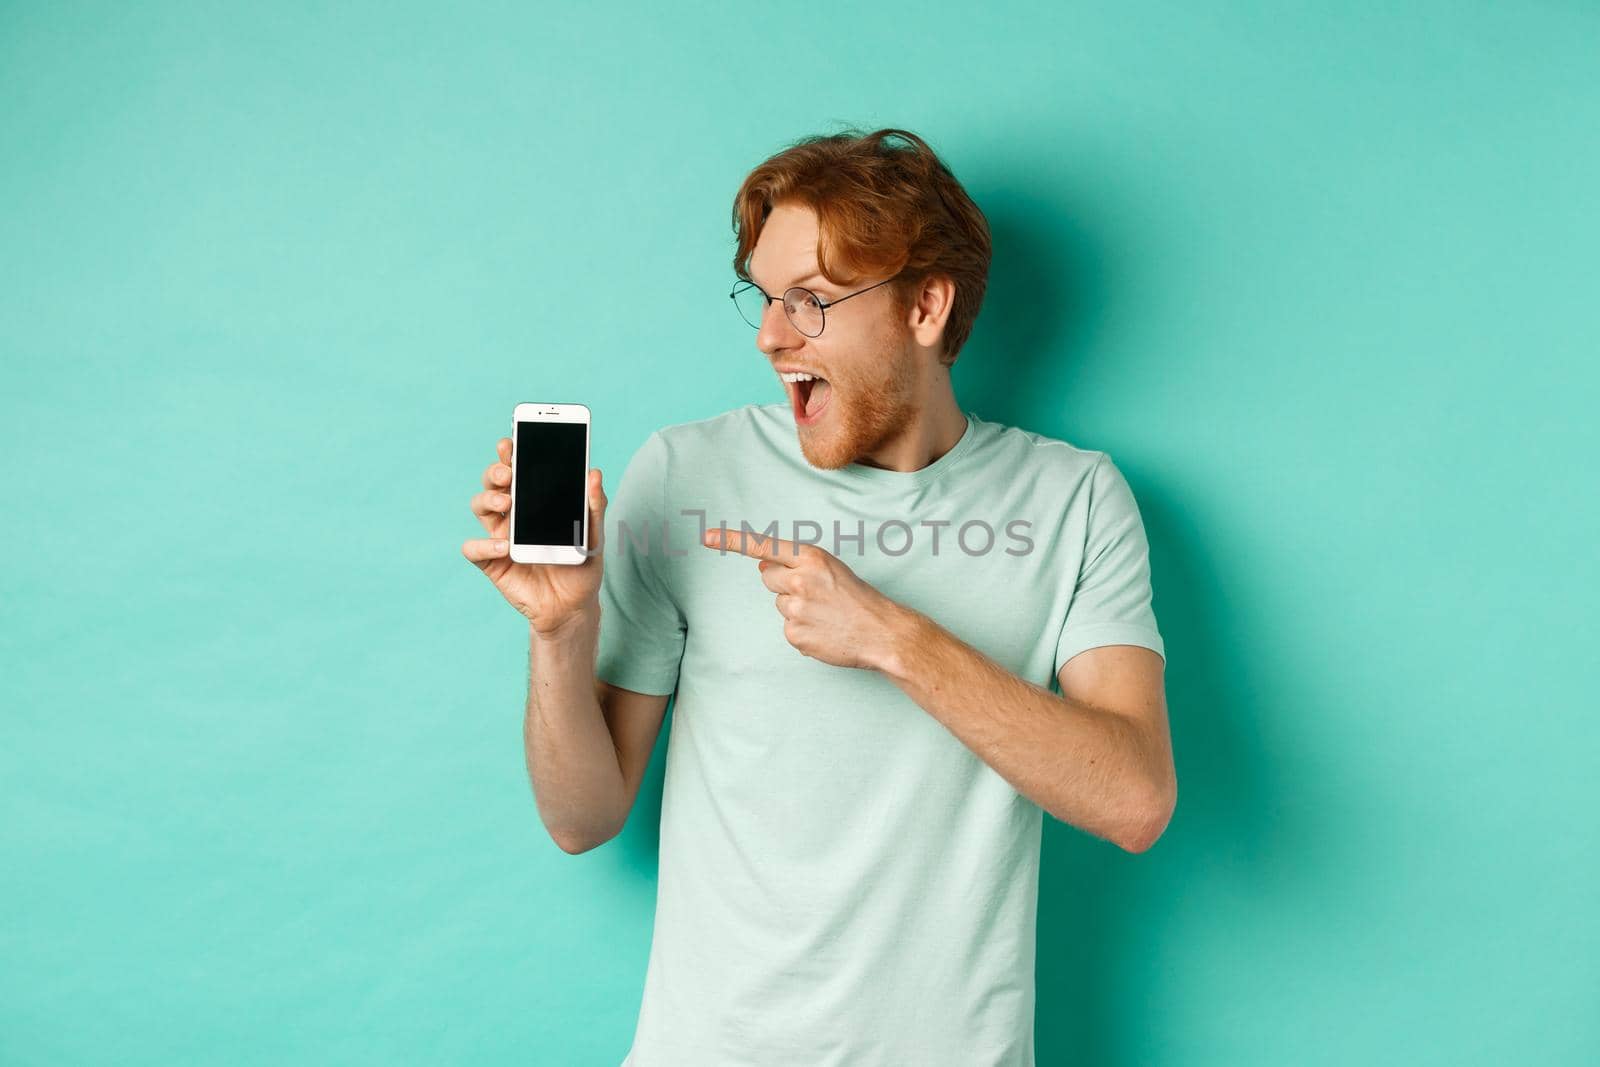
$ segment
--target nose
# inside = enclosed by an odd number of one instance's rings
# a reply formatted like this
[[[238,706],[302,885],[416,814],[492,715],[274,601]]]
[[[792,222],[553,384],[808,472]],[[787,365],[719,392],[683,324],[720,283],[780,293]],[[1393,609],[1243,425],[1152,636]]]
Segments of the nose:
[[[805,341],[804,335],[799,332],[790,321],[783,306],[783,298],[780,296],[768,302],[762,313],[761,324],[757,336],[757,346],[761,351],[770,355],[787,348],[791,348]]]

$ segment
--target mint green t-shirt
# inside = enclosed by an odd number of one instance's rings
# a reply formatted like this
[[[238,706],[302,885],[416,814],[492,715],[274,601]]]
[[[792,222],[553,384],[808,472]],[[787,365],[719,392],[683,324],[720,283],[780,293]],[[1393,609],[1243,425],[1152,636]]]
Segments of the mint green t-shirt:
[[[782,618],[752,558],[700,544],[702,528],[723,526],[815,542],[888,597],[921,612],[1020,677],[1049,688],[1066,660],[1093,646],[1132,643],[1165,653],[1153,612],[1146,535],[1130,487],[1106,454],[973,416],[955,447],[924,468],[904,473],[857,464],[821,471],[804,460],[789,405],[776,401],[654,431],[631,460],[607,505],[597,676],[621,688],[675,696],[666,755],[655,926],[636,1031],[624,1067],[1033,1065],[1038,867],[1043,813],[883,675],[805,657],[785,641]]]

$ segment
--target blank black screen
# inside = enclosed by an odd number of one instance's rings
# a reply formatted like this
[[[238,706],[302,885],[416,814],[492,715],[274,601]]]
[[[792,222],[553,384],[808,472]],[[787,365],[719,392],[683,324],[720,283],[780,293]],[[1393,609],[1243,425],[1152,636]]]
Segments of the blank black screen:
[[[586,490],[586,423],[519,422],[516,429],[514,542],[519,544],[571,546],[581,542]]]

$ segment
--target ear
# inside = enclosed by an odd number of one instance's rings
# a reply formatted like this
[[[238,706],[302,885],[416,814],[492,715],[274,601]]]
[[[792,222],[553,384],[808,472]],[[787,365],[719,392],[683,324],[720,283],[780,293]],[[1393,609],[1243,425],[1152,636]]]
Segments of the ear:
[[[955,285],[951,278],[941,275],[933,275],[925,279],[909,311],[908,326],[916,340],[922,347],[933,348],[938,346],[953,305]]]

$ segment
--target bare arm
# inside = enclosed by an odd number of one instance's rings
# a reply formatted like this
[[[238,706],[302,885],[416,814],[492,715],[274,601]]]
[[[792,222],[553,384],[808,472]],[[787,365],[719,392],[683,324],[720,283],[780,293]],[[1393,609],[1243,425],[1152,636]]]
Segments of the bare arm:
[[[663,718],[667,698],[617,688],[596,679],[606,497],[598,468],[588,471],[590,522],[596,552],[579,565],[521,564],[510,559],[508,514],[511,504],[513,443],[509,437],[496,442],[497,460],[483,472],[482,489],[471,498],[471,508],[489,537],[466,540],[461,550],[530,624],[530,683],[524,723],[525,756],[539,814],[552,838],[568,853],[582,852],[616,836],[625,822],[639,788]]]
[[[1051,815],[1136,853],[1148,849],[1166,828],[1176,802],[1176,782],[1168,733],[1163,656],[1151,649],[1131,645],[1099,646],[1075,655],[1059,672],[1060,696],[1013,673],[926,616],[887,597],[818,545],[708,528],[701,543],[755,557],[763,585],[774,592],[786,640],[803,654],[836,666],[880,671],[1009,783]]]
[[[1104,646],[1079,653],[1058,674],[1064,692],[1059,696],[1010,672],[922,614],[903,609],[901,626],[891,629],[891,651],[884,656],[882,672],[1008,781],[1053,816],[1133,852],[1146,851],[1165,830],[1176,802],[1176,782],[1167,725],[1163,658],[1151,649],[1135,646]]]
[[[564,851],[576,854],[598,846],[620,833],[637,795],[664,716],[668,697],[625,690],[597,680],[594,671],[600,619],[596,610],[576,617],[571,626],[545,635],[530,626],[530,685],[524,725],[525,755],[538,811],[549,833]]]

